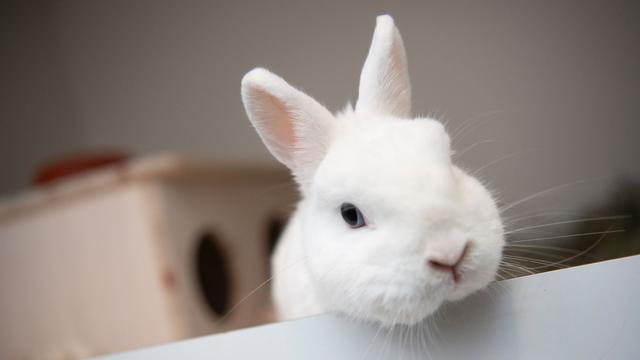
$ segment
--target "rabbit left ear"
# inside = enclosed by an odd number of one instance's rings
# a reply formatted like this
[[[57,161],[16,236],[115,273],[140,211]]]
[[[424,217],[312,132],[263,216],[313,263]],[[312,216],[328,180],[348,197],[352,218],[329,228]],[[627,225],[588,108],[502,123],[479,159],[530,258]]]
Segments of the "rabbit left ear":
[[[411,87],[407,67],[406,55],[402,39],[392,17],[387,14],[376,18],[376,26],[369,52],[361,73],[359,89],[359,96],[356,106],[356,112],[389,115],[409,119],[411,111]]]
[[[309,181],[316,168],[325,155],[330,141],[329,137],[334,119],[333,115],[323,106],[306,94],[294,88],[281,78],[265,69],[256,68],[245,75],[242,80],[241,92],[243,103],[249,118],[263,141],[274,157],[287,166],[295,176],[296,180],[304,187]]]

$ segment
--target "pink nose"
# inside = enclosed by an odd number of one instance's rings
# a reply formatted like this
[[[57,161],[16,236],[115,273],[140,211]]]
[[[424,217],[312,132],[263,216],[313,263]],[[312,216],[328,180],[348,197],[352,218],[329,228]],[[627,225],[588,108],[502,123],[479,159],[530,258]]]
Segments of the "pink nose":
[[[456,257],[454,261],[442,259],[443,258],[433,257],[427,259],[427,265],[435,270],[445,272],[449,272],[452,274],[453,278],[456,283],[460,281],[459,265],[463,262],[466,255],[468,251],[469,246],[468,242],[462,250],[460,254]]]

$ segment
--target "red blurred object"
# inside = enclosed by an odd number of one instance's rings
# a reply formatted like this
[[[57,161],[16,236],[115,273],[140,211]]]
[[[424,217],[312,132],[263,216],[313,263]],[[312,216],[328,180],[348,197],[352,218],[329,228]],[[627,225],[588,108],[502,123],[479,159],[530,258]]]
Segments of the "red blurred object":
[[[71,156],[47,163],[38,171],[32,182],[37,185],[45,185],[51,183],[60,179],[87,172],[106,166],[125,162],[130,156],[123,153],[103,153],[101,154],[88,154]]]

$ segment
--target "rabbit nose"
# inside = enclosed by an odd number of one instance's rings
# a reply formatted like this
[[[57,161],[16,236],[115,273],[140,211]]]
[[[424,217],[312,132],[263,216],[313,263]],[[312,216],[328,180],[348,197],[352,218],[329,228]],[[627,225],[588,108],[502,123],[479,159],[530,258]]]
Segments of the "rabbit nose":
[[[427,265],[431,268],[437,271],[445,272],[449,272],[452,274],[454,282],[458,283],[460,279],[461,275],[459,271],[459,266],[464,260],[468,252],[469,247],[469,243],[467,242],[460,253],[453,257],[449,257],[434,255],[430,256],[427,260]]]

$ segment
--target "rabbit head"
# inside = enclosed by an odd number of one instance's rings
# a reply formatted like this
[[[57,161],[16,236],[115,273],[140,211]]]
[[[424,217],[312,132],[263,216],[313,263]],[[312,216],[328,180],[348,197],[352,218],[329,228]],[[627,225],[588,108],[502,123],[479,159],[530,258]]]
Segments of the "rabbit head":
[[[449,138],[442,124],[431,118],[410,118],[411,91],[403,42],[391,16],[379,16],[370,49],[361,74],[357,105],[335,115],[309,96],[287,84],[284,80],[264,69],[253,69],[242,79],[242,98],[250,120],[271,153],[291,170],[301,189],[302,199],[298,208],[301,224],[300,238],[305,264],[315,292],[324,309],[384,324],[415,323],[432,313],[445,301],[460,299],[486,286],[494,277],[500,261],[503,244],[503,229],[499,212],[491,195],[480,182],[452,164]]]

